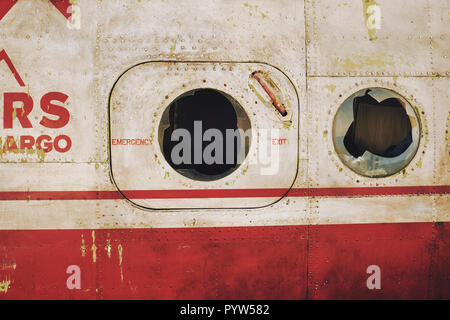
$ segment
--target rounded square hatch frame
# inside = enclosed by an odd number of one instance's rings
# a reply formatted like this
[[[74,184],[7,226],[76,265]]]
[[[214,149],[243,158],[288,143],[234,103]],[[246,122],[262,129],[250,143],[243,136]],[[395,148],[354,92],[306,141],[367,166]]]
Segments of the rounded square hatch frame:
[[[290,190],[297,176],[298,166],[299,98],[293,82],[280,70],[268,64],[255,62],[201,62],[152,61],[141,63],[126,70],[117,80],[111,90],[108,107],[109,121],[109,144],[111,177],[119,192],[136,206],[148,209],[212,209],[255,208],[268,206],[280,200]],[[158,132],[159,124],[165,110],[175,98],[189,91],[202,88],[214,89],[231,96],[246,112],[251,124],[251,144],[247,155],[238,168],[221,179],[210,181],[198,181],[182,175],[172,168],[166,160],[160,146]],[[288,113],[284,117],[279,109],[281,103]]]

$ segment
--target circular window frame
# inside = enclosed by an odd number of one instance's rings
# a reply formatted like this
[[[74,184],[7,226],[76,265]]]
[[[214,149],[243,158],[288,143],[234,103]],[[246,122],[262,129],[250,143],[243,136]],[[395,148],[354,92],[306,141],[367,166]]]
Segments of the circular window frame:
[[[359,176],[366,178],[372,178],[377,179],[391,177],[397,175],[408,167],[417,154],[421,144],[421,139],[423,127],[421,122],[421,118],[416,109],[408,99],[393,89],[385,87],[375,86],[368,86],[357,90],[342,101],[334,115],[332,123],[331,134],[332,143],[337,157],[344,166]],[[405,105],[405,110],[411,122],[411,127],[412,143],[408,146],[406,150],[399,155],[394,157],[383,157],[372,153],[366,150],[360,157],[356,158],[352,156],[344,145],[343,140],[347,131],[354,120],[353,115],[353,101],[356,97],[365,95],[368,89],[372,91],[373,97],[380,102],[388,98],[399,98]],[[376,162],[376,168],[368,170],[362,167],[370,162],[372,163]],[[379,101],[375,96],[381,97],[385,97]],[[338,120],[343,123],[337,124]],[[338,138],[342,140],[338,142]]]
[[[179,176],[188,179],[189,181],[204,182],[209,183],[221,180],[231,176],[239,170],[247,159],[251,149],[252,136],[252,123],[251,119],[242,105],[238,100],[228,93],[213,87],[198,87],[183,92],[168,103],[164,103],[164,106],[160,115],[157,127],[157,140],[162,157],[169,168]],[[173,167],[166,158],[166,154],[164,150],[164,131],[170,127],[169,113],[170,109],[174,102],[185,96],[189,95],[192,92],[205,90],[212,90],[220,94],[228,100],[235,111],[237,120],[236,123],[237,129],[250,130],[250,135],[249,139],[244,138],[241,142],[245,144],[244,146],[245,154],[242,160],[242,162],[220,174],[212,175],[203,174],[193,170],[194,169],[186,169],[183,171]]]

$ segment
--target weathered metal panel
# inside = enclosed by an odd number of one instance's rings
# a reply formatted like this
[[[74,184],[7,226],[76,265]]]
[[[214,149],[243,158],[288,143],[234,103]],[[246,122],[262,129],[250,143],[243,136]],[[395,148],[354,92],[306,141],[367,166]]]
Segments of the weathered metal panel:
[[[2,247],[1,275],[2,279],[2,298],[15,299],[81,299],[309,299],[449,299],[448,243],[446,233],[449,223],[399,223],[395,224],[371,224],[226,228],[63,230],[1,231]],[[382,290],[368,290],[366,286],[366,267],[375,263],[382,268]],[[67,290],[65,267],[75,264],[82,269],[81,290]]]
[[[233,299],[245,298],[261,299],[270,297],[276,299],[306,298],[306,226],[292,227],[230,228],[139,229],[68,230],[0,231],[3,246],[1,276],[8,282],[1,293],[3,298],[16,299],[44,298],[57,299]],[[68,290],[66,286],[66,269],[67,265],[79,265],[82,271],[81,290]]]
[[[432,256],[434,241],[432,233],[433,223],[411,224],[399,224],[336,225],[320,226],[311,226],[308,261],[309,298],[316,299],[419,299],[436,298],[428,294],[429,278],[433,273]],[[367,273],[361,273],[369,266],[374,264],[384,270],[381,287],[389,290],[368,290],[366,285]],[[448,285],[448,279],[443,285]]]
[[[0,161],[0,298],[106,299],[111,298],[274,298],[308,299],[341,298],[449,298],[448,228],[449,214],[449,54],[448,1],[363,0],[315,1],[204,1],[188,0],[181,7],[177,1],[102,1],[80,0],[74,1],[21,0],[1,0],[0,5],[0,115],[2,146]],[[227,86],[262,125],[272,127],[259,111],[253,91],[248,86],[249,65],[268,66],[281,75],[291,98],[297,97],[293,130],[288,132],[290,142],[281,159],[284,163],[278,176],[263,178],[250,174],[239,176],[231,187],[220,182],[186,184],[170,167],[150,174],[153,184],[146,181],[137,167],[131,176],[128,167],[119,168],[124,172],[122,194],[115,185],[114,152],[109,155],[110,131],[116,124],[127,125],[127,115],[109,113],[109,98],[116,80],[128,69],[144,62],[150,65],[156,61],[170,61],[175,64],[223,64],[215,70],[174,70],[194,89],[199,74],[210,77],[212,87],[225,91],[222,79],[227,79]],[[385,178],[369,178],[358,175],[343,164],[333,148],[333,119],[341,103],[354,92],[369,87],[387,87],[404,97],[415,109],[422,129],[418,152],[404,171]],[[63,134],[72,140],[67,151],[28,150],[20,146],[3,148],[10,135],[19,144],[23,135],[37,138],[46,134],[53,140]],[[184,91],[179,78],[160,73],[150,84],[160,98]],[[60,105],[70,112],[67,124],[55,124],[60,114],[50,114],[45,95],[59,91]],[[373,263],[382,269],[382,290],[368,290],[366,268]],[[82,268],[82,289],[68,290],[66,268],[72,264]],[[14,112],[5,111],[5,94],[18,93],[24,102],[15,101]],[[81,13],[80,28],[68,27],[69,8]],[[141,104],[140,97],[126,90],[121,95]],[[182,208],[181,204],[194,209],[159,211],[148,208]],[[154,116],[140,111],[141,124]],[[136,133],[148,134],[146,126],[135,126]],[[140,164],[157,170],[150,158]],[[41,125],[45,116],[55,127]],[[233,71],[221,69],[225,63],[232,64]],[[23,129],[25,115],[32,125]],[[13,128],[4,125],[11,119]]]

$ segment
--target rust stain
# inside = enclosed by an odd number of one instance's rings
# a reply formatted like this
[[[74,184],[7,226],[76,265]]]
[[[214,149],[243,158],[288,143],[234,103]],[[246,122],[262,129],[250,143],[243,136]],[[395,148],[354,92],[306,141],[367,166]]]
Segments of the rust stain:
[[[17,267],[15,262],[13,261],[11,262],[6,262],[1,264],[0,269],[1,270],[16,270],[16,266]]]
[[[263,80],[262,78],[258,72],[253,72],[252,75],[253,78],[259,82],[257,83],[259,83],[270,98],[273,105],[279,112],[283,117],[287,114],[285,106],[281,103],[272,91]]]
[[[342,65],[346,71],[353,71],[356,69],[361,69],[368,66],[375,66],[379,68],[388,66],[393,67],[395,64],[393,55],[378,52],[370,55],[362,55],[352,54],[352,58],[342,58],[336,57],[334,60],[334,66]]]
[[[260,14],[263,19],[267,18],[269,11],[264,12],[260,9],[258,5],[253,5],[246,3],[244,3],[244,7],[250,8],[249,9],[249,15],[252,16],[257,13]]]
[[[81,253],[84,258],[86,250],[85,244],[84,237],[82,233],[81,238],[82,238],[81,245]]]
[[[336,85],[332,84],[328,85],[325,85],[323,88],[330,90],[329,91],[333,93],[336,88]]]
[[[21,154],[26,155],[26,157],[21,159],[21,162],[27,162],[27,156],[29,155],[36,154],[38,158],[40,163],[44,162],[46,154],[36,143],[36,149],[32,149],[24,148],[22,149],[17,147],[20,139],[17,137],[8,138],[7,136],[4,143],[2,137],[0,137],[0,159],[3,159],[4,155],[6,157],[8,153]]]
[[[379,22],[380,16],[380,12],[378,4],[373,0],[362,0],[363,6],[363,12],[364,16],[365,24],[367,28],[369,37],[369,40],[373,42],[377,39],[376,33],[376,29],[380,27],[377,24],[381,23]]]
[[[270,102],[264,99],[259,93],[255,87],[256,86],[254,86],[250,83],[249,82],[249,86],[253,92],[254,92],[257,97],[263,104],[267,104],[270,103]]]
[[[177,41],[175,40],[170,50],[169,57],[173,57],[173,55],[176,49],[177,45]]]

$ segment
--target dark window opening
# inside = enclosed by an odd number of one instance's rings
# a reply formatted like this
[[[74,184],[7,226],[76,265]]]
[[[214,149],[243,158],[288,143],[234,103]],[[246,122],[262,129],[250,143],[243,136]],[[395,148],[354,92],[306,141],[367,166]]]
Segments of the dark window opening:
[[[372,90],[368,89],[364,96],[355,97],[353,101],[353,121],[346,134],[344,140],[344,144],[348,152],[355,158],[362,156],[366,150],[376,155],[384,157],[395,157],[400,155],[412,144],[412,131],[410,119],[401,100],[394,98],[389,98],[379,102],[367,93]]]
[[[215,89],[196,89],[185,93],[178,97],[168,106],[163,114],[159,129],[160,143],[166,161],[179,173],[194,180],[209,181],[216,180],[226,176],[238,168],[240,164],[238,154],[243,149],[247,155],[249,142],[236,131],[236,129],[246,130],[250,128],[250,122],[247,115],[241,106],[230,96]],[[178,129],[185,129],[190,135],[190,148],[186,150],[179,147],[180,142],[185,139],[173,139],[173,133]],[[209,154],[215,158],[213,163],[204,157],[205,148],[214,143],[217,148],[211,148]],[[210,129],[215,129],[216,134],[220,133],[221,139],[214,136],[207,138],[204,133]],[[176,151],[184,160],[180,163],[174,160],[172,151],[178,144]],[[227,132],[230,128],[236,134],[232,137],[233,141],[227,143]],[[189,156],[187,162],[185,156],[184,151]]]

